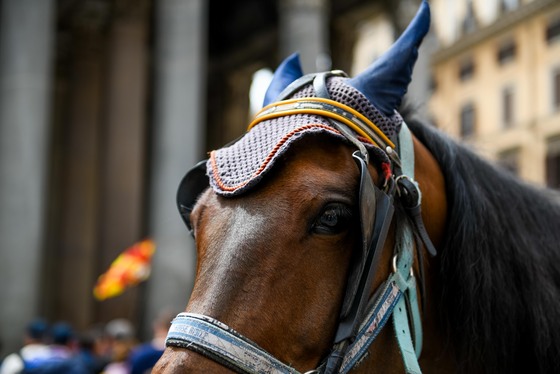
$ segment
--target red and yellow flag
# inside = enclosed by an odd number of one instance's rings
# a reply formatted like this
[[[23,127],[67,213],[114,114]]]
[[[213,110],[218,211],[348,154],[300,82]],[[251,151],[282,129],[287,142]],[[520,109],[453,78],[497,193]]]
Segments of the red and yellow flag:
[[[107,271],[99,276],[97,283],[93,289],[93,293],[96,299],[103,300],[120,295],[128,287],[136,285],[145,280],[149,277],[151,268],[151,260],[156,248],[154,240],[146,239],[135,244],[123,251],[112,263]]]

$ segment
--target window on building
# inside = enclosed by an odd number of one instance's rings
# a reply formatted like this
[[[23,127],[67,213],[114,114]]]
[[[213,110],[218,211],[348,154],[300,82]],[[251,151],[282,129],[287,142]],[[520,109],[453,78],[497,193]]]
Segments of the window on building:
[[[474,62],[472,58],[465,58],[460,62],[459,69],[459,77],[461,81],[464,81],[468,80],[472,78],[474,74],[475,68]]]
[[[519,153],[520,153],[518,148],[514,148],[500,153],[498,156],[498,164],[503,168],[511,173],[515,175],[519,175]]]
[[[503,65],[513,60],[514,60],[516,53],[516,45],[515,41],[513,39],[509,40],[508,40],[500,45],[498,50],[497,59],[500,65]]]
[[[434,93],[437,89],[437,81],[434,75],[432,74],[430,74],[428,84],[428,88],[431,93]]]
[[[439,127],[438,124],[437,120],[432,116],[428,116],[428,118],[427,123],[432,125],[432,126],[437,128]]]
[[[509,128],[513,126],[514,120],[514,91],[512,87],[507,87],[502,90],[502,122],[504,128]]]
[[[461,110],[460,117],[460,134],[462,138],[467,138],[473,135],[475,130],[475,121],[476,117],[475,108],[473,103],[468,103],[463,106]]]
[[[560,68],[559,68],[554,71],[553,70],[552,85],[552,89],[553,109],[556,111],[560,110]]]
[[[475,31],[478,25],[477,19],[475,14],[474,5],[472,0],[468,0],[467,3],[467,9],[465,17],[461,25],[461,30],[463,34],[466,34]]]
[[[501,0],[500,3],[500,11],[502,12],[506,12],[511,11],[517,8],[519,4],[519,0]]]
[[[560,17],[554,18],[556,19],[551,20],[547,26],[546,33],[546,41],[549,43],[555,42],[560,40]]]
[[[560,136],[558,136],[553,138],[548,141],[546,164],[546,182],[548,187],[556,189],[560,189]]]

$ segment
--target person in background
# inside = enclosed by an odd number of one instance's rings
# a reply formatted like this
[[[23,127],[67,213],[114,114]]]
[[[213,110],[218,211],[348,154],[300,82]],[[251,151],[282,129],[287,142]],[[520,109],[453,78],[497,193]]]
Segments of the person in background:
[[[105,324],[99,323],[89,328],[85,336],[93,340],[93,352],[95,356],[99,360],[100,364],[103,368],[109,363],[111,362],[112,352],[112,347],[114,339],[109,333]]]
[[[162,311],[155,319],[152,325],[153,337],[151,341],[140,345],[131,353],[129,361],[130,371],[131,374],[142,374],[149,373],[155,364],[162,355],[165,348],[165,341],[171,322],[176,314],[169,311]]]
[[[69,359],[73,354],[74,335],[72,327],[68,323],[64,322],[57,322],[52,326],[51,331],[51,337],[52,341],[49,347],[52,356],[63,359]]]
[[[11,354],[5,358],[0,369],[0,374],[13,374],[20,373],[24,368],[26,363],[33,364],[33,363],[45,360],[51,357],[51,352],[49,348],[45,343],[48,331],[48,325],[46,321],[40,318],[30,321],[23,338],[23,346],[20,351]]]
[[[130,370],[128,363],[129,355],[136,343],[134,327],[127,319],[116,319],[107,323],[105,330],[110,340],[111,358],[111,362],[104,367],[103,374],[128,374]]]
[[[93,328],[77,336],[77,351],[74,357],[74,361],[76,362],[76,366],[81,365],[87,373],[96,374],[102,373],[104,368],[108,362],[106,358],[102,355],[102,351],[100,349],[100,344],[102,341],[102,335],[97,329]]]

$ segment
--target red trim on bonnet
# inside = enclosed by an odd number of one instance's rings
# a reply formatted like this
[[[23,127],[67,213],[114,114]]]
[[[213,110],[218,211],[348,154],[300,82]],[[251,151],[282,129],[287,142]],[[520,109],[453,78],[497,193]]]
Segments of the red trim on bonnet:
[[[381,165],[382,170],[384,175],[385,180],[388,180],[391,176],[392,175],[391,164],[387,162],[383,162]]]

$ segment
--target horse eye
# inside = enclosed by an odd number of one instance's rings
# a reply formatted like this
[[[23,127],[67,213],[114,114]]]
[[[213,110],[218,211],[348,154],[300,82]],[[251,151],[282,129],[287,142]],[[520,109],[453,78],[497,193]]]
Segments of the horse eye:
[[[348,228],[352,218],[352,212],[346,205],[340,204],[328,204],[322,211],[320,215],[314,224],[312,229],[315,233],[322,234],[337,234]]]
[[[338,212],[334,209],[330,209],[326,211],[325,211],[321,217],[321,223],[326,226],[329,227],[336,227],[336,226],[338,222]]]

